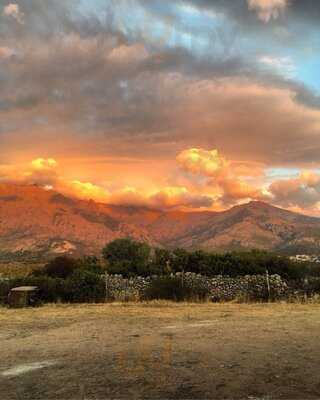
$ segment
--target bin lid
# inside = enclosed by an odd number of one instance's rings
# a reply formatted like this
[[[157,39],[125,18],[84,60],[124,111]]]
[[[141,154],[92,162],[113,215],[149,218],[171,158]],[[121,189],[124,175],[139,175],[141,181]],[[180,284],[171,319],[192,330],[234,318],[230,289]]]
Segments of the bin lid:
[[[20,291],[25,292],[29,292],[38,290],[38,287],[36,286],[22,286],[20,287],[12,288],[11,291],[18,292]]]

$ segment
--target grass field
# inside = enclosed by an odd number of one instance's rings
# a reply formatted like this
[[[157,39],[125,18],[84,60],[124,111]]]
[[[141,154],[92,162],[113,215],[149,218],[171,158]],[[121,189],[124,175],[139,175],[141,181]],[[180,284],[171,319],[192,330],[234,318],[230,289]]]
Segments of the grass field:
[[[0,279],[1,277],[10,278],[14,278],[23,277],[27,276],[36,270],[42,269],[44,265],[44,263],[21,262],[16,262],[10,261],[12,262],[6,262],[0,261]]]
[[[38,309],[11,310],[0,307],[0,335],[1,351],[0,374],[0,400],[15,399],[96,399],[119,398],[186,399],[320,399],[320,305],[268,304],[263,305],[229,304],[186,304],[152,303],[151,304],[69,305],[45,306]]]

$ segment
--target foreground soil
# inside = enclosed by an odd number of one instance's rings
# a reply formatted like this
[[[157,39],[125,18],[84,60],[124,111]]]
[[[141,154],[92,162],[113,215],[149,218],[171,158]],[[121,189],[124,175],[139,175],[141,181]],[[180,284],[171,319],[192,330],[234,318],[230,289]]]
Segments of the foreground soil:
[[[152,303],[152,304],[53,306],[47,306],[37,309],[10,310],[0,307],[0,399],[97,399],[120,398],[177,399],[320,399],[320,305],[269,304],[261,305],[213,304],[186,304]]]

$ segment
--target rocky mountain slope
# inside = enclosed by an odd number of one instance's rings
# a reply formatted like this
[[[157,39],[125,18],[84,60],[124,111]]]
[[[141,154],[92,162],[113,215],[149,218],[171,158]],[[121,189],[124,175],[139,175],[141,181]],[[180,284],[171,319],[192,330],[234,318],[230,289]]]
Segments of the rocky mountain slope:
[[[248,204],[234,207],[224,212],[185,212],[179,211],[165,212],[143,208],[114,206],[71,198],[53,191],[49,191],[37,186],[6,184],[0,184],[0,252],[11,252],[27,251],[45,255],[50,255],[67,253],[82,254],[99,253],[104,245],[115,238],[128,236],[148,242],[153,245],[168,247],[183,247],[188,249],[201,248],[215,250],[221,250],[257,248],[271,250],[299,252],[315,252],[320,250],[320,219],[305,216],[283,210],[261,202],[252,202]]]

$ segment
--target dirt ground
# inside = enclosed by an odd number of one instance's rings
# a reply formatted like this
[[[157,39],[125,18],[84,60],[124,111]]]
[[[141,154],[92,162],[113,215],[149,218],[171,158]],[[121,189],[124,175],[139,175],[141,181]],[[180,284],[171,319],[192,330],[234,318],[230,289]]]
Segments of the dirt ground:
[[[320,399],[320,305],[268,304],[260,305],[217,304],[183,304],[155,303],[147,304],[77,305],[46,306],[36,309],[10,310],[0,307],[0,400],[15,399],[108,399],[112,398],[187,399]]]

